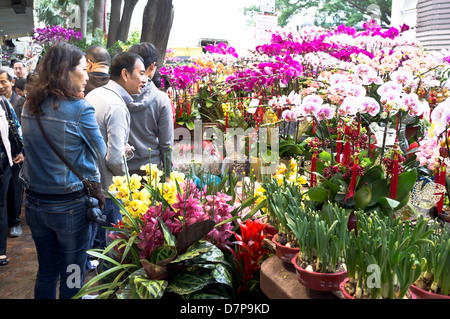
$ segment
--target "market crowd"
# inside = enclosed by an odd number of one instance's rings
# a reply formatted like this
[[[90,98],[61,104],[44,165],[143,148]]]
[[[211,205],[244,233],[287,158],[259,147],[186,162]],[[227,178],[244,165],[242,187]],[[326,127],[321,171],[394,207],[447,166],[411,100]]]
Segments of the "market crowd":
[[[46,51],[34,70],[27,70],[25,62],[17,60],[8,67],[0,67],[0,154],[2,162],[0,172],[0,266],[8,266],[7,240],[18,240],[22,233],[21,207],[25,206],[25,219],[30,229],[36,248],[39,265],[35,283],[34,295],[36,299],[51,299],[57,297],[57,284],[59,280],[59,298],[72,298],[81,287],[71,284],[70,277],[73,273],[73,265],[77,265],[83,284],[85,271],[95,267],[85,251],[92,248],[106,248],[107,232],[103,226],[110,226],[121,220],[121,212],[105,192],[113,182],[113,176],[122,176],[128,173],[146,174],[140,167],[149,163],[149,159],[169,176],[171,171],[170,154],[173,144],[173,109],[166,91],[170,88],[170,80],[161,81],[161,74],[157,71],[158,54],[154,45],[150,43],[134,44],[128,51],[119,53],[111,57],[108,51],[100,46],[89,47],[85,52],[70,44],[62,42],[55,44]]]

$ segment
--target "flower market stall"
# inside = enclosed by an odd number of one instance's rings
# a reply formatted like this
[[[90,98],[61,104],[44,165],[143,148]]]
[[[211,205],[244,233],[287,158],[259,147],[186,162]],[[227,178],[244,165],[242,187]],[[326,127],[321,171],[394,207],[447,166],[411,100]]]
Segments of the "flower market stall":
[[[123,221],[110,229],[111,244],[103,251],[89,252],[102,261],[98,275],[84,286],[79,295],[97,292],[104,298],[238,298],[263,295],[259,288],[260,265],[270,258],[278,258],[296,268],[298,284],[312,290],[341,292],[344,298],[417,298],[419,289],[424,292],[419,299],[435,296],[449,299],[450,269],[448,177],[450,105],[447,80],[450,70],[450,52],[433,52],[403,38],[407,25],[384,30],[371,21],[360,30],[342,25],[332,29],[305,27],[296,32],[282,29],[273,32],[272,41],[242,55],[224,43],[206,46],[206,53],[188,62],[167,64],[160,72],[168,76],[170,83],[163,83],[173,105],[176,143],[173,150],[173,173],[166,177],[153,165],[146,165],[146,177],[131,176],[115,177],[115,185],[109,190],[123,214]],[[281,247],[290,249],[286,256],[281,253]]]

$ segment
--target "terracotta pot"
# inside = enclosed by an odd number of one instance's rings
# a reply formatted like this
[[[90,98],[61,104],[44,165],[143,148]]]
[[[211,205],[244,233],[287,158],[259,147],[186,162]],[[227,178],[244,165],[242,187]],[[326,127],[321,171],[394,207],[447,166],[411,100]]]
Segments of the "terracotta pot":
[[[292,259],[291,263],[295,266],[298,281],[304,286],[310,289],[320,291],[335,291],[339,290],[339,285],[347,276],[347,271],[340,272],[334,273],[320,273],[316,272],[308,271],[302,268],[297,264],[298,254],[296,254]]]
[[[440,294],[433,293],[422,289],[414,285],[411,285],[410,290],[416,295],[418,299],[450,299],[450,296],[447,295],[447,296]]]
[[[291,263],[292,258],[297,254],[299,253],[299,248],[286,247],[286,246],[279,244],[277,240],[278,238],[278,234],[277,234],[272,237],[272,242],[275,244],[276,248],[276,256],[282,261],[287,263]]]
[[[355,298],[349,294],[348,293],[345,288],[345,284],[349,281],[349,278],[347,276],[339,285],[339,289],[343,294],[345,299],[357,299]],[[411,290],[413,289],[409,289],[409,290],[411,297],[410,299],[417,299],[417,297],[413,291]]]
[[[263,231],[263,234],[267,235],[265,236],[270,236],[272,239],[278,232],[278,231],[276,227],[270,224],[267,224]]]

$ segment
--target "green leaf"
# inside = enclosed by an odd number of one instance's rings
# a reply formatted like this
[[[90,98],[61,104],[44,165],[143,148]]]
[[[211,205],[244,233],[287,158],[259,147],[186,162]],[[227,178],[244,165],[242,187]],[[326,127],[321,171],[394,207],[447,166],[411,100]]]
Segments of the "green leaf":
[[[204,287],[210,282],[203,277],[196,273],[187,272],[183,272],[176,276],[167,286],[166,291],[175,293],[181,295],[189,294],[200,290]]]
[[[176,240],[174,236],[170,231],[164,222],[163,223],[159,217],[157,217],[157,219],[159,222],[159,224],[166,242],[169,246],[176,246]]]
[[[160,299],[163,295],[166,288],[168,284],[168,282],[164,280],[152,280],[148,279],[143,269],[139,269],[130,276],[130,288],[132,295],[137,297],[139,299]]]
[[[377,180],[384,179],[384,173],[382,167],[378,165],[379,166],[375,166],[369,169],[360,180],[359,183],[359,185],[364,186],[367,182],[367,184],[371,184]]]
[[[397,198],[400,201],[409,195],[414,185],[417,180],[417,172],[415,169],[403,173],[399,175],[398,180]]]
[[[381,179],[373,182],[371,185],[372,196],[370,201],[367,206],[372,206],[376,204],[378,204],[380,197],[386,197],[388,194],[388,189],[387,185],[388,185],[387,181],[385,179]]]
[[[307,193],[309,198],[313,201],[319,201],[317,202],[326,201],[328,198],[328,193],[324,188],[320,187],[313,187],[309,189]]]
[[[369,186],[364,186],[359,189],[359,190],[355,192],[355,202],[354,209],[356,210],[360,210],[358,209],[364,210],[368,205],[371,201],[372,197],[372,192]]]
[[[193,130],[194,128],[194,122],[186,122],[186,126],[189,130]]]
[[[199,241],[190,247],[188,249],[184,254],[177,256],[177,258],[171,262],[175,263],[191,259],[207,252],[212,249],[214,245],[206,241]]]
[[[230,272],[228,270],[223,264],[216,264],[214,268],[211,273],[215,281],[215,282],[225,284],[231,286],[232,286],[232,283],[233,279]]]

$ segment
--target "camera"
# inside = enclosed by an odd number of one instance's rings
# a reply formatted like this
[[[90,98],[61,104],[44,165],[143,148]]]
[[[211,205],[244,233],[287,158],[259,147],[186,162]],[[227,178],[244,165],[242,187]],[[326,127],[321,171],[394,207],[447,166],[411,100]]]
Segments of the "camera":
[[[102,225],[106,225],[107,221],[106,220],[106,216],[102,214],[102,212],[99,207],[99,203],[97,199],[93,197],[88,197],[87,202],[87,217],[89,221],[95,222]]]

